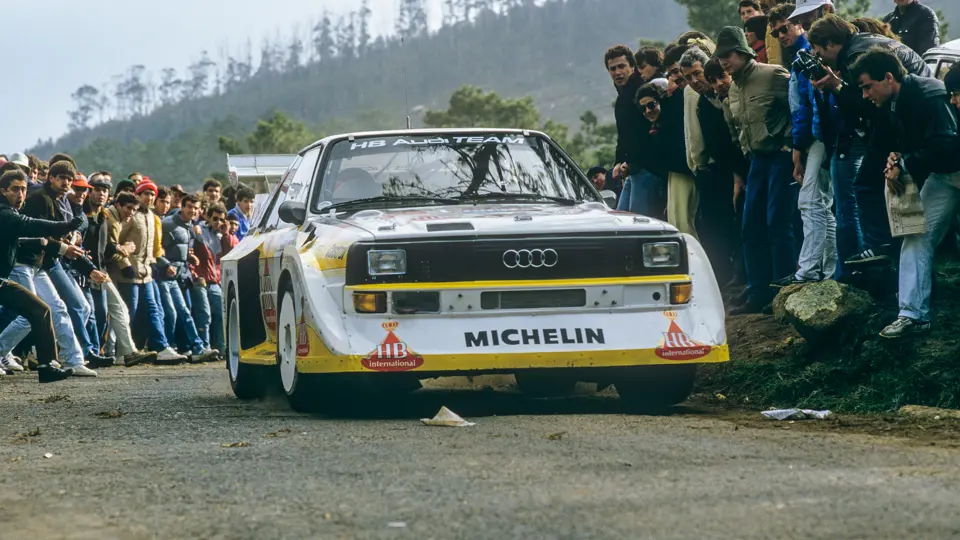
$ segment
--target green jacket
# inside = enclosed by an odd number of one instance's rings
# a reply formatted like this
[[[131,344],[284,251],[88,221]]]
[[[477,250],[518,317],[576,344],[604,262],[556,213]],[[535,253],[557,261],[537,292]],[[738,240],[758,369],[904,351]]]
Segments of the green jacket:
[[[769,154],[789,147],[792,142],[792,122],[788,95],[790,74],[784,67],[751,61],[742,71],[733,77],[734,83],[731,87],[728,101],[731,113],[731,133],[739,140],[745,154]]]

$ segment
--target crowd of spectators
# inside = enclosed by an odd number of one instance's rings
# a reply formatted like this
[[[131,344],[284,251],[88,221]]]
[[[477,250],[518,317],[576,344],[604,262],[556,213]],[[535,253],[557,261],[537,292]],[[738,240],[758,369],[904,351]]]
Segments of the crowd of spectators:
[[[188,193],[180,185],[160,186],[147,176],[135,172],[115,183],[109,170],[83,174],[69,155],[58,153],[45,162],[32,155],[14,153],[0,158],[0,376],[22,372],[32,359],[43,383],[71,377],[96,377],[98,369],[149,362],[169,364],[219,361],[224,351],[219,261],[247,234],[255,193],[242,185],[225,193],[219,180],[207,179],[199,193]]]
[[[596,185],[622,185],[617,209],[661,218],[701,241],[726,292],[730,315],[768,312],[779,287],[834,279],[849,283],[872,266],[885,264],[898,267],[900,316],[880,331],[884,338],[897,338],[929,329],[933,254],[954,219],[960,197],[960,140],[956,131],[960,101],[960,68],[949,71],[943,81],[935,78],[920,55],[940,43],[935,12],[916,0],[896,0],[894,11],[882,20],[861,18],[849,21],[839,17],[831,0],[800,0],[796,3],[744,0],[738,3],[742,26],[726,26],[714,37],[690,30],[662,49],[613,46],[603,58],[617,92],[615,108],[618,135],[615,164],[607,174],[600,166],[590,171]],[[894,237],[887,212],[888,197],[903,195],[910,184],[919,187],[927,233]]]

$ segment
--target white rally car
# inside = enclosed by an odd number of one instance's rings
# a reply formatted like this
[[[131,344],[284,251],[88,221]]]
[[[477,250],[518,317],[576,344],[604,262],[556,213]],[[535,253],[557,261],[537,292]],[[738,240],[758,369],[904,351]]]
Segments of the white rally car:
[[[302,150],[268,199],[256,210],[248,236],[223,260],[224,317],[229,377],[236,395],[243,400],[261,397],[277,376],[295,410],[313,410],[322,405],[335,407],[340,390],[357,387],[382,393],[418,388],[420,378],[512,372],[525,394],[546,395],[569,391],[577,381],[615,384],[622,400],[633,408],[663,406],[683,401],[691,390],[697,365],[729,360],[721,297],[710,263],[698,241],[659,220],[611,210],[573,161],[549,137],[536,131],[462,129],[358,133],[328,137]]]

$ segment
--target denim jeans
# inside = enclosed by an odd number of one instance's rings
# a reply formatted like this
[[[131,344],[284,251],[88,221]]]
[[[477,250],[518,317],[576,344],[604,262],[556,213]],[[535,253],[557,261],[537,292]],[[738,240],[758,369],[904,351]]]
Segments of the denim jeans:
[[[127,283],[116,284],[118,289],[127,306],[131,323],[137,320],[138,310],[142,309],[148,326],[148,346],[151,351],[159,352],[167,348],[168,344],[164,330],[164,322],[162,309],[158,299],[158,291],[154,282],[144,283],[145,284]]]
[[[209,284],[205,287],[194,286],[191,291],[198,330],[205,346],[223,352],[224,348],[222,307],[222,291],[219,284]]]
[[[17,283],[34,293],[50,307],[58,349],[58,359],[64,367],[78,367],[83,365],[84,355],[74,331],[66,305],[59,296],[48,274],[31,266],[17,265],[11,272],[8,279]],[[31,332],[30,324],[21,316],[14,320],[0,335],[0,357],[5,356]]]
[[[932,174],[922,187],[921,194],[926,222],[926,234],[903,237],[899,267],[899,293],[900,315],[923,322],[931,321],[930,299],[932,287],[934,255],[937,247],[948,230],[960,203],[960,172],[949,174]]]
[[[198,333],[198,327],[195,323],[178,282],[174,280],[166,280],[157,282],[159,289],[164,313],[165,327],[165,336],[175,336],[178,322],[183,327],[189,346],[194,354],[200,354],[204,348],[204,341]]]
[[[860,144],[854,144],[850,149],[843,152],[834,152],[831,161],[831,176],[834,188],[835,211],[837,223],[837,266],[836,275],[838,279],[844,275],[844,261],[863,251],[863,238],[861,228],[859,212],[854,184],[862,163],[866,148]]]
[[[795,187],[791,186],[793,167],[791,154],[781,151],[774,154],[754,155],[746,182],[746,197],[742,227],[742,236],[746,266],[749,299],[766,300],[773,294],[770,285],[773,279],[791,275],[796,271],[796,254],[794,244],[793,224],[797,206],[798,195]]]
[[[92,308],[92,313],[87,322],[86,329],[87,333],[91,340],[95,345],[95,353],[100,354],[102,336],[97,315],[98,315],[98,304],[105,305],[105,294],[102,289],[96,290],[89,287],[80,287],[88,303]]]
[[[77,281],[64,270],[59,260],[47,272],[60,297],[66,305],[78,340],[84,355],[99,352],[99,341],[88,333],[88,324],[93,316],[93,308],[88,302]]]
[[[663,208],[656,208],[661,193],[664,187],[664,181],[656,175],[644,170],[629,176],[624,184],[618,203],[617,210],[658,218],[662,215]]]
[[[833,194],[830,175],[821,169],[826,159],[826,147],[821,141],[815,141],[808,151],[803,182],[799,190],[798,204],[803,224],[803,244],[798,263],[799,268],[794,277],[803,280],[831,279],[835,276],[837,264],[836,220],[832,212]]]
[[[100,291],[92,286],[87,290],[89,290],[94,308],[94,315],[97,335],[101,342],[105,342],[108,323],[109,308],[106,295],[103,286]]]

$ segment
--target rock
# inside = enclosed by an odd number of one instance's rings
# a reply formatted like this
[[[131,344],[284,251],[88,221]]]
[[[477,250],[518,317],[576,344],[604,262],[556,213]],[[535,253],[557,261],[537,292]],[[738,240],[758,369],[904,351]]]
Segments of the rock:
[[[781,289],[779,294],[774,299],[772,305],[773,313],[778,322],[784,323],[787,322],[787,316],[785,306],[786,302],[792,295],[801,290],[805,286],[802,284],[798,284],[796,285],[791,285]]]
[[[960,410],[946,409],[914,405],[908,405],[900,408],[898,412],[901,416],[906,416],[924,419],[947,419],[960,420]]]
[[[822,343],[829,341],[838,344],[846,343],[849,337],[857,335],[872,314],[874,309],[872,298],[865,291],[831,280],[801,285],[798,290],[789,291],[785,290],[780,294],[789,293],[783,303],[784,318],[810,343]]]

